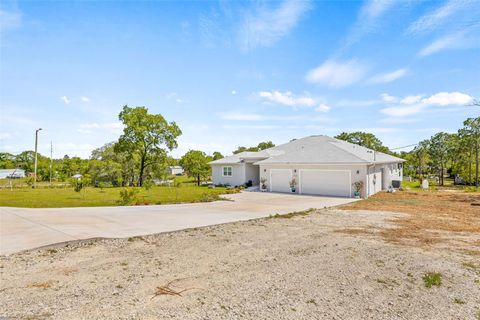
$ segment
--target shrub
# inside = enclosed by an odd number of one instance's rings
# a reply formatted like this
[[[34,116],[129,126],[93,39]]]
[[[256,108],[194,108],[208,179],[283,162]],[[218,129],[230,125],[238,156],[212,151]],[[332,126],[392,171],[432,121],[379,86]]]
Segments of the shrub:
[[[433,272],[429,272],[425,274],[424,273],[423,279],[425,287],[430,288],[433,286],[437,286],[437,287],[441,286],[442,282],[440,273]]]
[[[136,201],[136,195],[138,192],[138,190],[134,188],[125,188],[120,191],[120,198],[117,202],[121,205],[130,205],[135,203]]]

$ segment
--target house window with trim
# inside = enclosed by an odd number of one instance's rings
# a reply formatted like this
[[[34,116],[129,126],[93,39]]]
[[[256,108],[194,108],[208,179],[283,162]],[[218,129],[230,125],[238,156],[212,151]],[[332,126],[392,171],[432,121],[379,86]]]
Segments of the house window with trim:
[[[232,176],[232,167],[230,166],[225,166],[227,167],[223,167],[223,176]]]

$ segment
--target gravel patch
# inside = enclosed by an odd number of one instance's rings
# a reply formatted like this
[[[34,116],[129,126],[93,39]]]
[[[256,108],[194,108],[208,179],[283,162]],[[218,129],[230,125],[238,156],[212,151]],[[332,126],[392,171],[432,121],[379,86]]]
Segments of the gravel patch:
[[[260,219],[136,238],[84,241],[0,257],[1,286],[0,291],[0,316],[9,319],[320,319],[480,319],[480,258],[447,249],[438,250],[385,243],[378,230],[395,227],[388,222],[402,214],[324,209],[302,216]],[[423,277],[429,272],[440,273],[442,285],[426,288]],[[372,232],[341,232],[366,226]],[[173,294],[160,294],[167,287]]]

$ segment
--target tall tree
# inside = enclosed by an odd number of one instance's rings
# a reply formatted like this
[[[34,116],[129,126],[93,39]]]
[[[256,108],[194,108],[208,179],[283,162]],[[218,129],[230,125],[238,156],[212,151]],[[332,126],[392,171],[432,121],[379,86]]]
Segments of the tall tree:
[[[388,148],[384,146],[380,139],[377,138],[374,134],[358,131],[356,132],[343,132],[334,138],[342,140],[352,143],[377,151],[386,153],[390,152]]]
[[[214,152],[213,153],[213,160],[223,159],[222,158],[224,157],[220,152],[216,151]]]
[[[125,105],[119,115],[119,119],[124,125],[123,133],[115,146],[115,151],[127,152],[133,157],[138,157],[138,185],[143,186],[145,169],[150,166],[156,161],[162,161],[166,156],[167,150],[171,150],[177,147],[177,138],[182,132],[175,122],[167,122],[163,116],[159,114],[149,114],[147,107],[139,107],[131,108]]]
[[[464,121],[464,129],[467,135],[469,136],[473,143],[475,152],[475,186],[478,187],[479,185],[479,159],[480,137],[480,117],[475,118],[469,118]]]
[[[183,168],[189,177],[193,177],[197,179],[197,185],[200,185],[201,179],[210,176],[211,172],[211,167],[208,162],[212,160],[212,158],[206,156],[204,152],[196,150],[189,150],[180,160],[180,164]]]
[[[246,151],[253,152],[259,151],[274,147],[276,145],[271,141],[267,141],[263,142],[260,142],[257,146],[251,147],[248,148],[243,146],[239,146],[235,151],[233,151],[234,154],[238,154],[238,153]]]
[[[449,153],[450,149],[449,139],[449,134],[444,132],[439,132],[430,138],[428,149],[429,154],[433,165],[434,165],[437,170],[439,178],[440,183],[443,187],[444,183],[444,173],[447,161],[449,160]]]

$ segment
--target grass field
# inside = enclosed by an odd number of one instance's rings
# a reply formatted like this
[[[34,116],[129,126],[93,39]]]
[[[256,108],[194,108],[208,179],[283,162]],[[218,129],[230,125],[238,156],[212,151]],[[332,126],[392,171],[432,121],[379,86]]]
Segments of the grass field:
[[[0,189],[0,206],[15,207],[43,208],[64,207],[114,206],[119,205],[120,193],[124,188],[106,188],[102,189],[89,187],[84,189],[80,192],[76,192],[71,188],[42,188],[34,189],[28,188]],[[199,187],[191,184],[187,184],[179,187],[157,186],[147,190],[143,188],[136,188],[138,191],[132,204],[142,205],[155,204],[165,204],[189,202],[205,202],[219,199],[219,195],[233,191],[222,188],[218,188],[210,189],[204,186]]]

